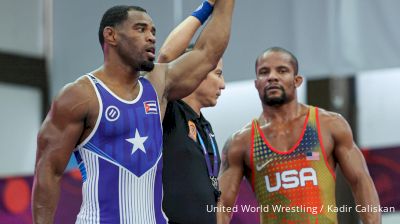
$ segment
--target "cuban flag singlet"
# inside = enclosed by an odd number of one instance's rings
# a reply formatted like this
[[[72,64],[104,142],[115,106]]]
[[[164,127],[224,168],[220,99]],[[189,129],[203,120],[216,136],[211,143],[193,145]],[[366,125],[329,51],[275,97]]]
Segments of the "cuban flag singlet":
[[[157,95],[152,85],[147,79],[140,77],[138,81],[140,88],[138,96],[132,101],[123,100],[110,91],[105,84],[91,74],[87,75],[95,90],[99,104],[99,114],[94,128],[91,133],[74,151],[83,179],[83,185],[82,189],[83,199],[76,223],[111,224],[119,223],[124,224],[167,224],[167,219],[162,209],[162,130],[160,112]]]

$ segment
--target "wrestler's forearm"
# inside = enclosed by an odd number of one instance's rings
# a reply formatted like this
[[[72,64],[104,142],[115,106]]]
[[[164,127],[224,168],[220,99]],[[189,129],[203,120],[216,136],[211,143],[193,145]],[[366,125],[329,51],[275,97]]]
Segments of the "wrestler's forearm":
[[[60,184],[61,176],[58,177],[42,170],[39,167],[36,172],[33,185],[32,200],[32,206],[33,224],[50,224],[54,223],[54,217],[59,198],[60,192]]]
[[[169,35],[160,50],[158,61],[160,63],[167,63],[175,59],[182,54],[189,45],[190,42],[195,33],[201,25],[200,21],[199,21],[194,17],[190,16],[177,26]]]
[[[372,180],[368,174],[364,177],[360,178],[360,180],[353,184],[351,186],[355,200],[356,205],[358,206],[357,210],[359,215],[360,215],[361,219],[364,224],[381,224],[381,214],[379,210],[380,203],[378,195]]]
[[[208,23],[203,30],[198,39],[195,45],[195,48],[204,49],[206,54],[205,55],[208,59],[216,64],[222,56],[228,44],[230,35],[231,28],[232,14],[235,0],[217,0],[214,6],[213,15]]]
[[[229,224],[231,220],[231,214],[227,212],[223,205],[221,204],[223,203],[218,203],[218,208],[216,213],[217,219],[217,224]]]

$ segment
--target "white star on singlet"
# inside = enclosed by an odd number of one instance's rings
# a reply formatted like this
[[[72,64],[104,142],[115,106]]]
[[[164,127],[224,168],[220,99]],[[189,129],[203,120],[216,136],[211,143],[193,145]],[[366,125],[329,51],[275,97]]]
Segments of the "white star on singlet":
[[[138,131],[138,129],[136,129],[135,136],[134,138],[130,138],[125,140],[133,144],[132,149],[131,155],[137,151],[139,149],[145,153],[146,153],[145,147],[144,146],[144,142],[147,140],[148,136],[141,137]]]

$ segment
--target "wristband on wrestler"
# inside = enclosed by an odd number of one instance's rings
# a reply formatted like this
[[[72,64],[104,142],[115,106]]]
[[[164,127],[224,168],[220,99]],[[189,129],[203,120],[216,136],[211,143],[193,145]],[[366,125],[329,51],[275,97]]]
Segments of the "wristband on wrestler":
[[[211,14],[213,10],[213,6],[207,1],[204,1],[191,15],[197,18],[201,23],[202,24],[206,21]]]

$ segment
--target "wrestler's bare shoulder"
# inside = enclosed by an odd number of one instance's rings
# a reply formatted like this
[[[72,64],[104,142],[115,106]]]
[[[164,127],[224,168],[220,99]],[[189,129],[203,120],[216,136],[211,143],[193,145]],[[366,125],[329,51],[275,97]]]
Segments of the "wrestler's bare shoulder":
[[[249,145],[251,138],[252,126],[252,122],[249,122],[240,129],[231,135],[231,144],[240,145],[246,146]]]
[[[341,114],[323,109],[322,108],[318,108],[319,119],[321,126],[329,128],[329,129],[337,127],[339,125],[347,125],[347,121],[345,119]]]
[[[81,114],[86,114],[91,106],[94,106],[93,103],[97,103],[97,99],[95,91],[93,87],[88,78],[89,77],[82,76],[73,82],[66,84],[61,90],[57,96],[54,100],[52,105],[52,109],[65,110],[67,113],[68,111]]]
[[[155,63],[152,71],[146,72],[145,71],[141,72],[141,75],[145,78],[149,80],[154,85],[158,84],[160,81],[163,82],[165,78],[165,74],[168,68],[168,63]]]

